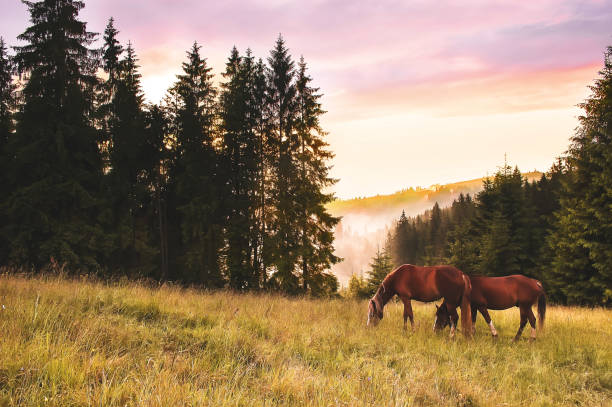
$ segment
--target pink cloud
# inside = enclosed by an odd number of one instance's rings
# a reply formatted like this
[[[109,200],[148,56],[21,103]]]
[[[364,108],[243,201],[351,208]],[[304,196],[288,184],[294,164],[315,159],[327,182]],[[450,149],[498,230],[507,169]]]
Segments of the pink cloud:
[[[348,92],[328,97],[328,105],[343,108],[330,109],[330,120],[349,120],[353,117],[372,117],[419,112],[440,116],[505,114],[509,113],[571,108],[581,102],[588,94],[587,84],[591,83],[600,68],[600,64],[590,64],[581,67],[552,70],[545,70],[508,74],[490,71],[464,75],[460,78],[442,77],[421,84],[401,83],[349,93]]]
[[[514,1],[467,0],[463,1],[389,0],[362,2],[351,0],[240,0],[212,1],[188,0],[88,0],[81,15],[92,31],[102,32],[110,15],[115,18],[122,42],[132,41],[140,58],[145,89],[153,101],[157,101],[172,83],[191,44],[196,40],[203,45],[202,51],[218,80],[232,45],[243,50],[250,46],[257,57],[266,58],[278,34],[282,33],[294,57],[305,56],[315,83],[325,95],[326,125],[339,132],[331,136],[334,141],[354,137],[352,132],[360,130],[344,124],[370,118],[380,119],[373,128],[384,126],[384,115],[416,113],[429,117],[485,115],[502,116],[514,112],[534,112],[536,116],[548,121],[545,111],[557,108],[557,133],[565,137],[558,145],[565,145],[574,124],[563,122],[567,135],[560,124],[561,109],[570,109],[582,100],[601,65],[603,51],[612,41],[612,0],[590,1],[570,0]],[[0,19],[0,33],[10,45],[16,45],[16,37],[29,25],[25,5],[15,0],[4,6]],[[342,145],[331,145],[337,150],[338,176],[348,179],[354,168],[344,167]],[[359,149],[371,150],[376,139],[364,134]],[[530,154],[540,154],[539,162],[552,161],[551,152],[531,149]],[[436,121],[426,121],[429,130],[437,134],[447,134],[446,128],[435,132]],[[403,134],[401,129],[384,128],[390,137]],[[490,164],[474,163],[477,168],[490,168]],[[491,119],[499,127],[504,120]],[[423,167],[423,173],[436,171]]]

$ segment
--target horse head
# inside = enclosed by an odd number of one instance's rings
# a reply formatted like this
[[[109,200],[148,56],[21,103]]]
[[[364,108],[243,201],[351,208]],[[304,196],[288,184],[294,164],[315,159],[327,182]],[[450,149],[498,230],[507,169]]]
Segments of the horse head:
[[[368,313],[367,326],[376,326],[383,318],[383,308],[376,295],[369,301],[368,308]]]
[[[445,327],[450,325],[450,313],[449,313],[445,303],[440,306],[436,306],[436,310],[434,323],[433,327],[434,331],[439,331],[444,329]]]

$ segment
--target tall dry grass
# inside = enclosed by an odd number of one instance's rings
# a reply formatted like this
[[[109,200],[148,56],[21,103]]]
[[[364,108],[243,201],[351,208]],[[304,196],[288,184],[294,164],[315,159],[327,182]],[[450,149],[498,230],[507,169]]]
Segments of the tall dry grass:
[[[518,309],[491,313],[501,337],[494,342],[481,318],[473,341],[432,334],[433,304],[415,305],[416,333],[402,331],[401,304],[391,303],[385,308],[385,318],[376,329],[365,328],[365,301],[290,299],[272,295],[241,295],[225,292],[210,293],[168,286],[150,288],[134,283],[109,284],[52,277],[45,278],[2,275],[0,281],[0,377],[0,405],[49,406],[260,406],[285,405],[400,406],[409,405],[496,406],[611,405],[612,392],[612,310],[558,307],[548,307],[546,333],[535,341],[511,342],[519,321]]]

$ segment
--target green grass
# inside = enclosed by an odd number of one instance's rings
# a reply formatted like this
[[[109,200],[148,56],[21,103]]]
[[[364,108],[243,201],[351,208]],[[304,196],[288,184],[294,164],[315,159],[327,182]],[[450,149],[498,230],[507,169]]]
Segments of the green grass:
[[[402,331],[402,306],[393,302],[385,308],[385,318],[377,328],[365,328],[366,301],[290,299],[272,295],[242,295],[225,292],[209,293],[169,286],[150,288],[134,283],[106,284],[50,277],[36,278],[4,275],[0,277],[0,337],[0,405],[83,406],[171,406],[175,405],[246,406],[258,405],[391,406],[417,405],[494,406],[612,405],[612,311],[600,309],[549,307],[546,332],[532,344],[526,340],[511,343],[518,324],[518,309],[492,313],[500,338],[493,342],[483,321],[479,318],[476,337],[470,341],[459,336],[453,340],[431,332],[434,309],[433,304],[415,304],[416,333]]]

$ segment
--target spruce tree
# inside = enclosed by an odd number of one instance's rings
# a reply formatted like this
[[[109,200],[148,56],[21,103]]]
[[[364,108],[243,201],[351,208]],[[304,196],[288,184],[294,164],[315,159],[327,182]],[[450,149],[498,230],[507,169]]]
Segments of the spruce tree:
[[[297,152],[297,185],[294,198],[298,213],[297,225],[299,237],[297,248],[304,291],[316,295],[332,291],[336,288],[328,285],[334,276],[325,272],[332,265],[341,260],[333,254],[333,229],[341,219],[331,216],[325,206],[333,200],[333,194],[323,192],[338,181],[329,176],[328,162],[334,157],[324,139],[326,134],[321,127],[320,117],[325,113],[319,101],[321,97],[318,89],[311,86],[312,79],[307,73],[307,67],[302,56],[299,63],[296,80],[296,145],[291,149]]]
[[[173,168],[172,168],[174,203],[177,209],[175,221],[180,225],[180,242],[178,263],[183,272],[176,277],[186,281],[197,282],[209,287],[219,287],[224,284],[220,261],[220,252],[222,245],[222,200],[219,194],[225,188],[217,184],[218,164],[217,154],[214,148],[214,123],[216,111],[216,91],[213,87],[211,69],[207,66],[206,59],[200,56],[200,46],[195,42],[188,54],[188,61],[183,64],[183,74],[177,76],[177,81],[170,92],[175,102],[172,109],[173,127],[176,137]]]
[[[557,290],[561,292],[569,303],[608,304],[612,301],[612,222],[612,146],[612,47],[608,47],[605,54],[604,65],[599,77],[590,88],[592,93],[588,99],[579,106],[584,110],[584,115],[579,117],[580,124],[569,148],[567,160],[569,172],[565,182],[565,189],[561,199],[561,208],[557,215],[556,231],[550,241],[554,251],[553,268],[550,279]]]
[[[427,249],[428,254],[426,263],[431,264],[435,264],[442,263],[441,259],[443,256],[442,252],[443,246],[442,240],[444,236],[442,214],[438,202],[436,202],[432,208],[429,220],[429,229],[427,239],[429,243]]]
[[[257,151],[260,144],[257,126],[258,105],[255,92],[256,67],[249,50],[245,57],[240,57],[235,46],[226,65],[226,70],[223,75],[227,82],[221,85],[223,89],[220,96],[220,116],[223,141],[222,162],[222,176],[225,180],[226,192],[224,205],[227,209],[227,224],[226,228],[227,244],[226,262],[230,286],[235,289],[259,288],[260,283],[260,274],[254,263],[254,257],[257,250],[257,241],[252,238],[258,227],[255,213],[259,203],[258,195],[259,187],[259,172]]]
[[[11,195],[13,182],[8,174],[12,160],[8,150],[8,144],[14,132],[14,123],[13,116],[16,105],[16,99],[15,94],[16,86],[12,80],[13,71],[12,62],[8,55],[3,38],[0,36],[0,193],[4,198],[0,202],[0,224],[6,225],[10,220],[4,215],[6,208],[4,206],[5,198]],[[6,264],[8,258],[9,240],[5,240],[0,233],[0,264]]]
[[[119,81],[121,70],[120,59],[124,51],[124,49],[116,38],[119,32],[114,26],[114,20],[111,16],[104,32],[104,43],[102,49],[102,67],[108,79],[100,84],[98,106],[98,120],[102,135],[100,148],[107,170],[110,165],[110,152],[112,139],[110,127],[113,120],[115,120],[115,112],[113,108],[113,102]]]
[[[3,38],[0,36],[0,154],[2,154],[4,163],[7,158],[5,149],[14,130],[14,124],[13,117],[16,101],[15,91],[16,87],[12,80],[13,71],[12,62],[8,56],[6,47]]]
[[[102,67],[108,76],[107,81],[109,88],[110,95],[112,98],[112,92],[117,80],[119,79],[121,68],[120,59],[124,50],[117,38],[119,32],[114,25],[114,19],[111,17],[108,22],[104,32],[104,43],[102,59],[103,60]]]
[[[168,277],[169,269],[169,263],[168,200],[168,193],[169,181],[168,172],[171,155],[167,147],[170,137],[169,133],[170,123],[166,110],[157,105],[150,105],[145,112],[145,133],[146,137],[145,154],[148,160],[146,164],[149,170],[147,178],[148,187],[151,191],[151,207],[148,214],[151,218],[155,217],[156,221],[149,221],[150,234],[152,246],[157,246],[158,262],[159,266],[158,271],[154,276],[163,281]],[[153,241],[157,240],[157,244]]]
[[[372,258],[372,262],[370,265],[370,269],[367,274],[368,296],[372,296],[376,291],[388,273],[392,271],[393,267],[391,258],[385,250],[377,249],[376,255]]]
[[[525,203],[523,187],[523,178],[518,168],[513,169],[505,164],[492,179],[487,179],[483,184],[484,189],[477,196],[478,215],[474,222],[476,233],[480,235],[478,272],[485,275],[501,276],[518,273],[524,273],[526,222]]]
[[[2,229],[3,235],[12,237],[9,255],[10,262],[40,266],[54,258],[60,263],[67,262],[73,271],[99,268],[103,255],[101,247],[106,239],[97,221],[100,210],[99,190],[102,168],[98,145],[98,134],[92,123],[94,90],[97,84],[95,73],[97,66],[96,53],[88,48],[95,37],[78,18],[84,2],[69,0],[48,0],[43,2],[25,2],[30,12],[31,24],[18,38],[27,44],[16,48],[15,60],[20,71],[27,79],[23,92],[23,104],[17,116],[16,133],[9,144],[9,150],[14,158],[9,175],[15,182],[13,191],[7,201],[7,215],[10,220]]]
[[[275,269],[273,274],[274,284],[283,291],[294,294],[300,292],[300,278],[297,266],[299,259],[298,247],[301,237],[297,223],[299,214],[295,202],[298,170],[293,149],[297,148],[295,131],[296,117],[296,104],[295,65],[280,35],[268,59],[267,83],[267,103],[269,111],[270,123],[267,138],[271,151],[270,166],[270,195],[269,202],[271,211],[268,215],[267,227],[270,234],[268,257]]]
[[[478,244],[479,236],[474,230],[472,225],[476,212],[476,208],[470,195],[465,196],[461,193],[459,198],[453,202],[452,206],[453,228],[449,233],[448,239],[449,253],[449,261],[465,273],[473,273],[477,270],[479,250]]]
[[[393,260],[394,264],[398,265],[407,264],[414,264],[414,250],[412,250],[413,236],[411,236],[411,227],[410,222],[406,216],[404,210],[402,213],[396,225],[392,239],[390,243],[389,252]]]
[[[148,178],[152,171],[152,167],[149,142],[147,139],[143,95],[141,87],[136,54],[130,42],[126,50],[125,58],[119,62],[112,100],[109,120],[110,142],[109,147],[110,171],[108,175],[110,186],[110,201],[113,209],[116,238],[115,250],[111,264],[112,269],[123,268],[125,272],[149,275],[152,271],[153,265],[154,250],[150,245],[150,237],[146,227],[142,222],[146,217],[146,209],[150,208],[151,200]]]
[[[260,286],[266,286],[268,273],[270,239],[267,227],[268,222],[270,189],[269,174],[270,164],[272,156],[268,135],[271,134],[270,129],[269,110],[267,106],[267,94],[268,90],[265,64],[259,59],[253,72],[251,95],[251,101],[252,105],[250,110],[253,116],[257,141],[254,152],[256,157],[257,169],[256,190],[254,195],[255,207],[252,214],[254,227],[250,237],[253,254],[252,260],[255,273],[259,276]]]

